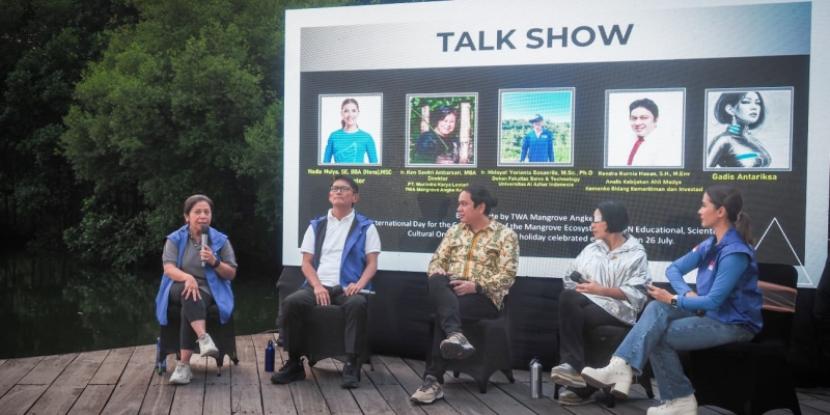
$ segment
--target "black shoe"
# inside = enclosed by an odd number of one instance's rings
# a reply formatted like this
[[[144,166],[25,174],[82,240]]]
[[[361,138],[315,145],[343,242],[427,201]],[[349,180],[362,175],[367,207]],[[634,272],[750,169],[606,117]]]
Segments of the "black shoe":
[[[276,372],[271,377],[271,382],[275,384],[287,384],[296,381],[305,379],[305,372],[303,363],[303,359],[290,359]]]
[[[342,376],[341,387],[344,389],[353,389],[359,387],[360,379],[360,367],[352,362],[346,362],[343,368],[342,372]]]

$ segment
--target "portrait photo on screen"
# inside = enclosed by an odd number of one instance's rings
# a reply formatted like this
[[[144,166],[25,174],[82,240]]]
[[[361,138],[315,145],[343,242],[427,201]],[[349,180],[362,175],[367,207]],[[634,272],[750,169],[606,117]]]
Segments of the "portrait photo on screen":
[[[334,95],[319,95],[319,165],[380,165],[382,152],[382,93],[366,93],[368,94]]]
[[[606,129],[605,166],[616,168],[680,168],[684,167],[685,113],[685,88],[668,88],[662,89],[627,90],[606,90]]]
[[[445,93],[441,94],[407,94],[407,129],[406,166],[467,167],[476,166],[477,104],[477,93]]]
[[[556,88],[554,89],[504,89],[499,91],[499,111],[498,166],[545,165],[573,165],[573,142],[574,88]]]
[[[790,87],[767,88],[706,89],[706,115],[704,161],[704,170],[743,170],[747,169],[787,171],[791,171],[792,147],[793,99],[794,89]]]

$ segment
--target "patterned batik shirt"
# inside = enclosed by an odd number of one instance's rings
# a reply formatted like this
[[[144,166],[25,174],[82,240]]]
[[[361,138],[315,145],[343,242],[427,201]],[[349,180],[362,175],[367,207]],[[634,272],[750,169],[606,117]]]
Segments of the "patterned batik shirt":
[[[445,273],[451,275],[451,278],[472,281],[482,287],[484,294],[500,309],[504,298],[515,280],[519,256],[519,246],[517,234],[507,226],[491,219],[488,226],[476,233],[467,224],[459,223],[449,228],[429,263],[428,274]]]

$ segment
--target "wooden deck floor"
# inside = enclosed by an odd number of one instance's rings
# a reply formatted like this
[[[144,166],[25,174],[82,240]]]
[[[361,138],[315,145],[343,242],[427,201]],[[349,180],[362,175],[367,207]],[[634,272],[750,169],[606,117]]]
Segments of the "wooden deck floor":
[[[219,372],[211,360],[193,357],[194,380],[191,384],[178,387],[166,384],[168,375],[159,376],[153,371],[155,345],[40,357],[0,360],[0,414],[321,414],[517,414],[640,414],[653,404],[639,388],[632,392],[633,398],[609,409],[597,404],[568,408],[562,407],[550,399],[552,384],[544,383],[546,399],[529,399],[527,371],[515,371],[517,383],[511,384],[500,374],[495,375],[486,394],[479,394],[471,380],[463,376],[459,379],[447,378],[444,400],[428,406],[415,406],[407,399],[420,384],[423,362],[386,356],[374,356],[374,372],[365,365],[360,389],[348,391],[340,388],[339,362],[327,359],[307,369],[307,379],[287,386],[271,385],[268,374],[262,371],[264,346],[273,334],[237,337],[238,366],[227,364]],[[830,414],[830,389],[812,389],[798,391],[803,414]],[[711,415],[730,413],[717,408],[703,407],[699,413]],[[173,367],[171,355],[167,363]],[[769,413],[790,413],[783,410]]]

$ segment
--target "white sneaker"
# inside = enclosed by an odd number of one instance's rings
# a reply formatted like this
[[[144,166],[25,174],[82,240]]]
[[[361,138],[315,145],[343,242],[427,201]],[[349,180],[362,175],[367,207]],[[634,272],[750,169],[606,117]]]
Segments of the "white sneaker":
[[[201,356],[206,357],[218,357],[219,351],[212,339],[208,333],[204,333],[202,337],[198,339],[198,342]]]
[[[648,408],[647,415],[696,415],[698,406],[695,396],[693,394],[688,396],[666,401],[662,404],[658,406]]]
[[[180,362],[178,362],[173,373],[169,379],[169,383],[175,385],[184,385],[190,383],[192,379],[192,373],[190,365]]]
[[[586,383],[579,372],[577,372],[569,363],[563,363],[551,369],[551,378],[553,382],[557,384],[575,388],[582,388],[586,387]]]
[[[603,368],[584,368],[581,373],[583,378],[589,385],[602,389],[606,389],[610,388],[613,395],[618,398],[627,399],[633,376],[633,371],[628,363],[619,357],[613,356],[607,366]]]

